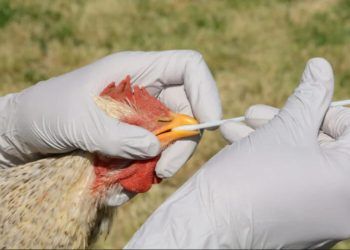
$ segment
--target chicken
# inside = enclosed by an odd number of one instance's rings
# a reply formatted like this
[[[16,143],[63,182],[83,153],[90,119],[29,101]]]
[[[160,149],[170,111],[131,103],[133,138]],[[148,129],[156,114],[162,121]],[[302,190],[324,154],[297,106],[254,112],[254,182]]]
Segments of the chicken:
[[[11,168],[0,170],[0,248],[86,248],[94,232],[109,219],[111,213],[105,205],[106,199],[111,195],[117,194],[123,190],[136,193],[148,192],[152,185],[160,181],[155,174],[155,166],[160,156],[147,160],[130,160],[111,158],[104,156],[81,151],[76,151],[65,155],[54,156]],[[123,122],[142,127],[154,133],[158,138],[163,149],[176,140],[198,134],[198,131],[172,131],[172,128],[182,125],[197,123],[195,119],[185,115],[172,113],[167,107],[151,95],[143,88],[135,87],[131,88],[129,76],[118,84],[110,83],[95,100],[97,105],[110,116]]]

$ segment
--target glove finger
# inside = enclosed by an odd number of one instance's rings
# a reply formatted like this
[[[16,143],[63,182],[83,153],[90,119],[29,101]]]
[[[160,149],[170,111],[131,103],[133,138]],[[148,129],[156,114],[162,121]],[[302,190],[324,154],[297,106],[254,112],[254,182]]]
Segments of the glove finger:
[[[186,138],[177,141],[173,144],[163,151],[160,159],[157,164],[156,169],[157,176],[161,178],[166,178],[170,177],[176,173],[186,162],[190,158],[194,151],[200,139],[200,136],[194,136],[196,137]],[[184,86],[173,86],[167,88],[163,90],[159,97],[160,100],[174,112],[182,113],[188,115],[193,116],[190,104],[187,98],[184,90]]]
[[[321,147],[326,148],[332,146],[335,141],[334,138],[333,138],[330,136],[321,131],[320,130],[318,137],[318,141]]]
[[[267,123],[271,120],[279,113],[279,109],[271,106],[259,104],[258,105],[254,105],[249,108],[246,112],[245,116],[245,120],[244,122],[252,128],[256,129],[262,126]],[[319,132],[318,140],[319,144],[324,147],[328,145],[333,142],[334,142],[334,138],[333,137],[326,134],[322,131]]]
[[[194,151],[198,143],[199,139],[197,137],[192,139],[180,140],[176,142],[168,148],[162,152],[162,155],[156,166],[156,173],[158,177],[163,178],[168,178],[174,175],[186,162],[190,158]]]
[[[255,130],[248,126],[243,123],[239,122],[226,122],[220,126],[220,130],[224,138],[230,143],[232,143],[240,140],[245,137],[246,137],[250,134],[255,131]]]
[[[223,124],[220,128],[221,132],[226,140],[231,143],[235,141],[238,141],[243,138],[247,136],[258,128],[269,122],[279,111],[279,109],[267,105],[257,104],[259,105],[254,105],[249,108],[248,109],[245,114],[245,118],[244,123],[231,122],[227,122]]]
[[[280,122],[286,127],[292,131],[297,132],[292,136],[299,136],[293,140],[298,140],[317,136],[322,121],[331,101],[333,93],[333,87],[334,83],[332,67],[325,59],[319,58],[314,58],[309,60],[302,76],[300,84],[295,90],[293,94],[289,97],[285,105],[276,117],[278,117]]]
[[[131,80],[142,83],[145,86],[149,86],[148,90],[153,93],[169,86],[184,85],[184,89],[195,117],[201,122],[220,119],[222,114],[220,100],[216,84],[208,67],[201,54],[195,51],[185,50],[177,50],[173,51],[153,52],[153,54],[148,54],[152,59],[148,58],[149,66],[147,67],[153,70],[143,70],[143,72]]]
[[[194,114],[196,118],[198,118],[200,122],[204,122],[212,120],[217,120],[221,119],[222,115],[221,104],[216,84],[208,67],[200,53],[192,52],[189,56],[189,58],[184,69],[184,81],[185,91],[190,102]]]
[[[91,116],[90,122],[86,122],[86,119],[79,119],[85,122],[80,124],[77,136],[72,133],[68,138],[73,138],[75,144],[74,146],[90,152],[97,152],[110,157],[119,157],[129,159],[143,159],[153,157],[160,153],[160,145],[158,139],[150,132],[142,128],[124,123],[116,120],[110,117],[96,107],[91,107],[95,111],[90,112]],[[76,131],[73,128],[72,131]]]
[[[249,126],[254,129],[256,129],[262,126],[267,123],[271,120],[279,113],[279,109],[271,106],[260,104],[256,105],[254,105],[248,108],[245,114],[245,123]]]
[[[330,107],[326,115],[322,126],[322,130],[328,135],[335,139],[336,143],[343,146],[350,147],[350,110],[349,108],[341,107]]]
[[[157,96],[165,87],[169,86],[184,85],[186,94],[188,98],[195,116],[201,122],[220,119],[222,114],[220,100],[216,84],[208,67],[201,54],[195,51],[187,50],[171,50],[159,52],[120,52],[103,58],[87,66],[76,71],[75,75],[84,75],[84,80],[92,89],[92,93],[100,93],[106,83],[114,81],[119,82],[127,75],[131,75],[131,82],[145,87],[152,95]]]

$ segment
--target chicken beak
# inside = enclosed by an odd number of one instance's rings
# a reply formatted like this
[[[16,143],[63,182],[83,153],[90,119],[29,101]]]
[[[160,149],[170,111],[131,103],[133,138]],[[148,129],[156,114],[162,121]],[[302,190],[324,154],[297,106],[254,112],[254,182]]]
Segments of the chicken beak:
[[[191,125],[198,124],[197,120],[187,115],[181,114],[172,114],[172,119],[163,126],[153,132],[157,137],[161,143],[162,147],[164,147],[177,140],[183,138],[189,137],[200,134],[199,130],[192,131],[178,130],[172,131],[172,129],[180,126],[187,125]]]

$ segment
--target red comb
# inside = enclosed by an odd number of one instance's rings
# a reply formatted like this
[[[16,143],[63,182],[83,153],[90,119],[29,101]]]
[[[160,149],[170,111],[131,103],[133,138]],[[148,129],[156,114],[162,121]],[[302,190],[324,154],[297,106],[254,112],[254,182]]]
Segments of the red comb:
[[[159,117],[165,116],[169,115],[170,110],[162,103],[153,96],[149,94],[145,88],[137,86],[131,87],[131,78],[129,75],[117,85],[113,82],[108,85],[101,93],[100,96],[108,96],[119,102],[129,103],[131,105],[138,111],[143,113],[147,113],[149,116],[153,115]]]
[[[130,99],[131,100],[133,95],[131,85],[131,78],[129,75],[117,85],[116,86],[115,82],[110,83],[100,94],[100,96],[109,96],[115,100],[118,101],[122,101],[126,99]]]

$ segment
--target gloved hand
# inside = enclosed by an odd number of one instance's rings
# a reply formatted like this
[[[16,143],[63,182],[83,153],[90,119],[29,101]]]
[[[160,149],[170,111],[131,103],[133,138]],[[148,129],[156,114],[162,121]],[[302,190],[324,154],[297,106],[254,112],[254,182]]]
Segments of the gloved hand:
[[[244,122],[227,122],[223,124],[220,128],[221,132],[223,136],[229,143],[233,143],[238,141],[248,136],[252,133],[258,128],[264,125],[269,122],[278,114],[280,110],[274,107],[262,104],[252,105],[246,112]],[[327,134],[322,130],[329,131],[329,128],[323,127],[319,132],[318,137],[318,141],[321,146],[326,147],[336,140],[330,135]],[[330,122],[331,117],[337,112],[348,112],[348,108],[340,107],[330,107],[326,114],[325,119],[324,126],[332,124],[332,126],[340,126]],[[346,118],[342,113],[341,119]]]
[[[237,141],[225,148],[208,162],[203,168],[157,210],[134,236],[126,247],[131,248],[235,248],[243,249],[258,248],[312,248],[329,246],[340,240],[350,237],[350,224],[346,218],[350,218],[350,183],[348,179],[350,172],[349,164],[350,156],[350,110],[345,108],[331,108],[324,119],[332,98],[333,88],[333,72],[328,62],[320,58],[316,58],[309,61],[302,77],[300,85],[279,112],[274,109],[268,108],[261,112],[261,107],[252,109],[247,113],[248,123],[257,129],[252,133],[253,129],[242,125],[224,124],[222,128],[226,138]],[[318,138],[322,122],[323,135]]]
[[[112,81],[118,82],[128,75],[132,77],[132,83],[144,86],[152,95],[156,96],[175,112],[179,112],[194,116],[201,122],[221,118],[220,102],[214,79],[201,55],[194,51],[164,51],[162,52],[123,52],[114,54],[101,59],[91,64],[66,74],[43,81],[19,93],[8,95],[0,99],[0,165],[4,167],[17,165],[37,159],[49,154],[64,153],[79,149],[91,152],[98,152],[109,156],[133,159],[140,159],[152,157],[159,153],[159,142],[153,134],[141,128],[118,122],[108,116],[95,105],[93,97],[97,95]],[[188,140],[184,139],[175,143],[163,152],[156,168],[157,175],[162,178],[172,176],[186,161],[191,155],[197,144],[198,140]]]

